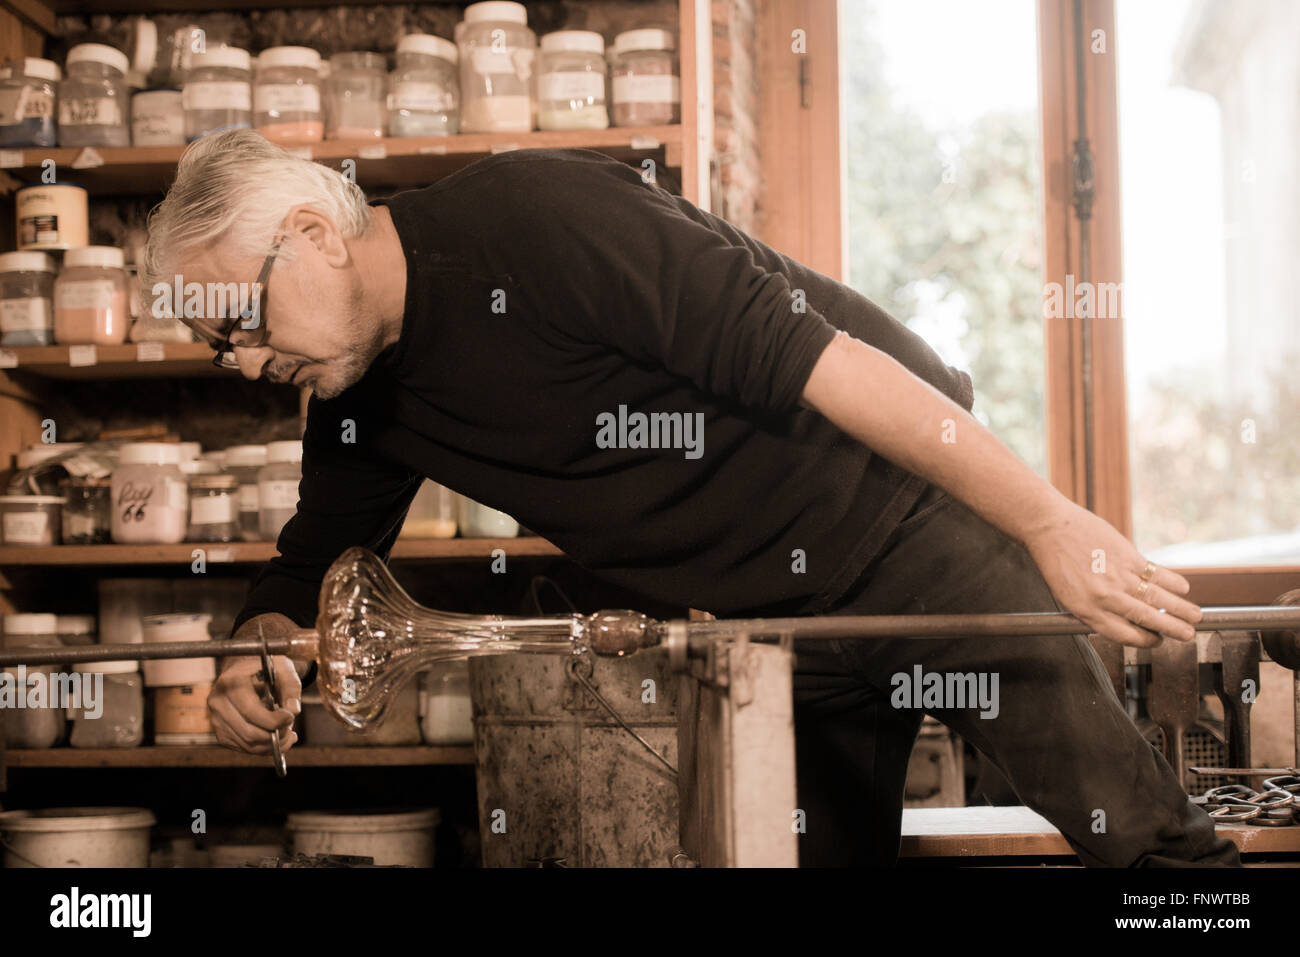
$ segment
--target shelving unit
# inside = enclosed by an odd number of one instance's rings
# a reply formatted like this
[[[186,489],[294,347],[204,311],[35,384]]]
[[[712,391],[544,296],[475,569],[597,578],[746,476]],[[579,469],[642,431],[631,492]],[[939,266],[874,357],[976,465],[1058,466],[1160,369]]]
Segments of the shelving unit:
[[[187,565],[193,561],[195,550],[203,550],[205,562],[216,564],[259,564],[270,560],[276,553],[276,545],[270,542],[220,544],[206,543],[183,543],[171,545],[75,545],[44,547],[30,546],[0,546],[0,566],[108,566]],[[402,539],[394,546],[391,559],[403,561],[460,561],[491,558],[495,549],[502,549],[510,558],[533,557],[563,557],[561,550],[544,539],[536,537],[503,539],[470,538],[460,539]]]
[[[37,750],[11,750],[5,753],[9,768],[200,768],[270,767],[268,757],[232,751],[221,747],[149,747],[110,749],[82,749],[69,747]],[[473,765],[474,749],[470,746],[318,747],[305,745],[290,749],[286,756],[288,767],[392,767],[442,765]]]
[[[700,208],[709,210],[713,143],[712,17],[710,0],[679,0],[677,6],[682,108],[681,124],[602,130],[325,142],[297,152],[353,178],[365,190],[425,186],[489,155],[519,148],[580,148],[600,152],[644,170],[652,160],[664,186],[678,190]],[[0,472],[19,450],[40,439],[46,405],[64,389],[96,389],[96,383],[109,382],[144,390],[163,387],[162,380],[241,380],[238,373],[213,367],[207,344],[150,343],[86,348],[64,346],[0,349]],[[7,750],[0,743],[0,800],[69,802],[57,792],[64,775],[76,775],[87,792],[74,803],[109,803],[149,778],[135,772],[179,769],[184,776],[173,801],[160,797],[158,807],[188,800],[180,794],[213,780],[204,769],[264,769],[270,773],[269,759],[216,747],[171,748]],[[0,547],[0,612],[57,610],[27,606],[25,596],[38,603],[37,592],[62,594],[67,583],[134,574],[188,576],[196,549],[203,549],[207,564],[233,569],[226,576],[250,575],[277,552],[274,543]],[[12,222],[14,189],[42,181],[43,163],[53,159],[58,182],[75,182],[87,188],[92,198],[143,196],[160,198],[174,177],[183,147],[0,150],[0,216]],[[450,790],[435,801],[465,797],[465,766],[474,766],[474,747],[316,747],[307,742],[286,754],[289,768],[377,768],[372,778],[388,782],[375,791],[375,800],[409,803],[411,787],[436,772]],[[319,0],[5,0],[0,9],[0,54],[42,56],[59,14],[231,11],[321,5]],[[390,556],[395,563],[440,563],[453,580],[502,549],[511,560],[564,559],[563,551],[542,538],[398,540]],[[472,816],[472,782],[467,791]],[[305,415],[305,391],[298,412]]]

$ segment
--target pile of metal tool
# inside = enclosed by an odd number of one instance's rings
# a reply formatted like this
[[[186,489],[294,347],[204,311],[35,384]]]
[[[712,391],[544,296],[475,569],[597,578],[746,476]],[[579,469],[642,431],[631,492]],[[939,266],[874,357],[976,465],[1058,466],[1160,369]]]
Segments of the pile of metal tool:
[[[1204,795],[1192,798],[1192,803],[1202,807],[1217,824],[1244,824],[1254,826],[1284,827],[1300,824],[1300,806],[1296,803],[1300,794],[1300,776],[1291,774],[1265,779],[1263,790],[1257,791],[1244,785],[1228,785],[1209,789]]]

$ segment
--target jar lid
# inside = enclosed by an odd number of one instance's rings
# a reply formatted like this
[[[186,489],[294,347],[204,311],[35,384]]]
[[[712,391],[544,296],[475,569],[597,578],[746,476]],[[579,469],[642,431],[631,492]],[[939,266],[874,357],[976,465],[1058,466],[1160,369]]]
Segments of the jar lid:
[[[268,458],[268,449],[266,445],[243,445],[230,447],[224,450],[224,463],[226,468],[237,467],[264,466]]]
[[[26,57],[24,61],[23,76],[57,82],[62,80],[62,71],[56,62],[46,59],[34,57]]]
[[[0,272],[55,272],[55,266],[52,258],[47,253],[31,251],[20,251],[0,254]]]
[[[290,463],[299,463],[302,459],[302,440],[273,441],[267,444],[267,464]]]
[[[280,67],[296,67],[319,70],[321,63],[320,54],[315,50],[307,47],[297,46],[280,46],[266,49],[258,56],[258,69],[262,70]]]
[[[114,47],[105,44],[93,43],[85,43],[74,46],[70,49],[66,57],[67,66],[80,62],[94,62],[114,68],[124,75],[129,71],[129,61],[127,55]]]
[[[463,18],[463,22],[469,23],[494,21],[527,24],[527,11],[524,5],[510,0],[483,0],[465,7]]]
[[[4,631],[6,635],[52,635],[57,633],[57,616],[52,613],[13,613],[4,615]]]
[[[560,30],[543,35],[540,42],[542,50],[546,52],[589,52],[597,54],[604,54],[604,37],[598,32],[582,30]]]
[[[124,466],[137,464],[154,465],[177,465],[180,460],[180,450],[177,443],[151,442],[139,442],[122,445],[120,452],[120,464]]]
[[[191,489],[224,490],[233,490],[239,487],[238,479],[234,476],[225,474],[203,474],[194,476],[189,483]]]
[[[182,100],[182,94],[180,90],[173,88],[159,88],[155,89],[142,90],[133,94],[132,99],[133,106],[137,104],[144,106],[155,103],[159,106],[180,105]]]
[[[94,634],[97,620],[95,615],[57,615],[57,633],[62,634]]]
[[[124,252],[120,248],[108,246],[86,246],[68,249],[64,256],[64,267],[86,267],[123,268],[125,263]]]
[[[42,505],[59,505],[66,504],[66,498],[60,496],[38,495],[12,495],[8,496],[0,496],[0,504],[7,505],[27,505],[31,506]]]
[[[428,34],[408,34],[401,39],[397,46],[397,54],[416,53],[440,57],[454,63],[458,62],[458,49],[454,43],[441,37]]]
[[[656,28],[638,28],[620,33],[616,36],[613,47],[613,53],[621,54],[636,50],[661,50],[670,51],[675,49],[675,40],[673,34],[667,30]]]
[[[104,674],[127,674],[139,671],[139,661],[133,660],[114,660],[116,661],[82,662],[74,663],[72,669],[74,673],[89,674],[99,673]]]
[[[208,460],[182,458],[179,464],[180,471],[188,476],[198,476],[219,473],[221,469],[218,463]]]
[[[196,441],[183,441],[178,443],[182,460],[192,460],[197,459],[201,456],[202,448],[201,443]]]
[[[208,49],[203,52],[194,52],[190,54],[189,65],[190,70],[202,68],[232,68],[242,70],[250,70],[252,62],[252,58],[247,50],[236,47],[223,46]]]

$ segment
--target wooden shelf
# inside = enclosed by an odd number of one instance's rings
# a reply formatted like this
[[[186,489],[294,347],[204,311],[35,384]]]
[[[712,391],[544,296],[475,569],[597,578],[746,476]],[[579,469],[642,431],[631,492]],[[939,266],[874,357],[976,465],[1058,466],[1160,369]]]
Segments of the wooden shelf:
[[[238,371],[217,368],[212,363],[213,350],[204,343],[136,343],[131,344],[94,347],[94,364],[70,365],[70,352],[80,347],[63,345],[0,349],[0,367],[13,374],[61,380],[112,380],[121,379],[215,377],[239,377]],[[79,356],[78,361],[85,362],[85,356]]]
[[[35,750],[9,749],[4,754],[5,764],[11,768],[199,768],[264,767],[271,772],[270,757],[237,752],[218,746],[186,747],[148,747],[136,748],[84,749],[67,747]],[[474,765],[474,746],[316,747],[308,745],[290,749],[286,754],[287,767],[357,767],[443,765]]]
[[[205,561],[210,564],[262,564],[278,554],[274,542],[220,544],[190,543],[159,545],[130,545],[0,546],[0,566],[114,566],[191,564],[196,549],[206,550]],[[563,557],[563,551],[539,536],[514,538],[399,539],[390,555],[393,560],[410,561],[459,561],[490,558],[494,549],[501,548],[509,558],[532,557]]]
[[[336,169],[343,169],[344,160],[355,162],[355,181],[364,188],[424,186],[481,158],[512,148],[586,148],[623,160],[657,156],[666,167],[680,166],[683,131],[681,124],[599,130],[548,131],[502,134],[460,134],[444,137],[388,138],[370,141],[327,141],[302,148],[300,153]],[[185,146],[167,147],[100,148],[93,150],[93,165],[86,165],[87,151],[79,148],[0,150],[0,170],[19,186],[40,183],[45,159],[54,159],[60,181],[85,186],[93,195],[162,193],[169,186]],[[16,185],[1,178],[0,183],[11,189]]]

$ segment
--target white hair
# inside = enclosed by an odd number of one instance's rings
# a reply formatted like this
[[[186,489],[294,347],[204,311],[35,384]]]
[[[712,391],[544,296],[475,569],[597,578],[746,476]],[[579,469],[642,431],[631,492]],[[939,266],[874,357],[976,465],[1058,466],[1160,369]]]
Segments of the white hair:
[[[277,230],[292,207],[309,204],[330,218],[346,239],[362,235],[370,222],[370,211],[360,187],[339,173],[313,161],[293,156],[252,130],[232,130],[205,136],[190,146],[179,161],[176,179],[163,201],[149,215],[149,237],[139,278],[148,300],[155,282],[171,283],[172,264],[219,242],[240,258],[254,258],[268,254]],[[280,254],[287,259],[294,255],[288,243]]]

